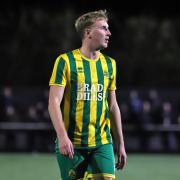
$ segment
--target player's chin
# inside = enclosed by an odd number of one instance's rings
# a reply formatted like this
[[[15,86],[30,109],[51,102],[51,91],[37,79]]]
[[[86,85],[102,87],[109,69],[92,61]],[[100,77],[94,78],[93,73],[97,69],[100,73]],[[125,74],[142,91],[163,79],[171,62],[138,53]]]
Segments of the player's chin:
[[[106,43],[102,43],[104,44],[99,45],[97,49],[100,50],[102,50],[108,47],[108,44]]]
[[[102,49],[104,49],[108,47],[108,43],[104,43],[102,46]]]

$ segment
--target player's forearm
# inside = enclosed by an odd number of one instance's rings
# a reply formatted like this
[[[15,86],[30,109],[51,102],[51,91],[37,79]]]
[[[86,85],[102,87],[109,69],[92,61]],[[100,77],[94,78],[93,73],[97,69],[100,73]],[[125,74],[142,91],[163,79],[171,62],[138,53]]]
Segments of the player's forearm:
[[[67,136],[67,132],[66,132],[64,124],[62,118],[62,114],[60,108],[60,104],[54,101],[55,100],[51,100],[50,99],[48,108],[51,120],[53,124],[55,130],[58,137],[59,138],[61,139],[63,136]]]
[[[111,126],[114,133],[115,133],[116,138],[117,142],[118,140],[120,144],[124,145],[124,140],[123,136],[122,127],[121,117],[120,110],[116,102],[110,109],[110,110]]]

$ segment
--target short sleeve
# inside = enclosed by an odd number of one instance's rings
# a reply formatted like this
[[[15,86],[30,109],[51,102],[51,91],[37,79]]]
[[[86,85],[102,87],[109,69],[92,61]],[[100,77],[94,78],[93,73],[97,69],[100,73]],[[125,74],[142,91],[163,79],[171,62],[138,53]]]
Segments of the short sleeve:
[[[109,90],[116,90],[116,62],[113,58],[112,63],[112,74],[110,79],[110,83]]]
[[[67,69],[67,65],[65,60],[60,56],[56,59],[54,66],[51,77],[49,83],[50,86],[55,85],[60,86],[64,86],[65,88],[67,81],[66,73]]]

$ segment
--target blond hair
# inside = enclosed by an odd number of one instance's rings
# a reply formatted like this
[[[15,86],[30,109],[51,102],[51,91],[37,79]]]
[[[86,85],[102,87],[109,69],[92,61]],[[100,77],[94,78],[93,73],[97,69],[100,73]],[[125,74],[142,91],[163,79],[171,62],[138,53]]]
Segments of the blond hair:
[[[78,18],[75,22],[75,26],[76,30],[80,36],[82,38],[83,38],[84,32],[85,29],[90,27],[99,19],[106,19],[104,20],[108,21],[108,18],[106,10],[97,10],[99,11],[95,11],[84,14]]]

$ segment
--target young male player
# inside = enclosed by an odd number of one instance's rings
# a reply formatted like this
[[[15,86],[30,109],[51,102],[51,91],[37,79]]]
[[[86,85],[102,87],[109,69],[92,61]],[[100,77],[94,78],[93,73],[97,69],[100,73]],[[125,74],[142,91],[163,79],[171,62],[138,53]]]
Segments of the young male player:
[[[56,60],[50,81],[49,108],[49,113],[57,135],[56,148],[56,152],[61,174],[63,180],[79,179],[108,180],[115,179],[115,166],[117,169],[121,169],[125,166],[127,157],[124,145],[120,111],[116,100],[116,96],[115,92],[116,88],[116,62],[112,58],[102,54],[100,50],[108,47],[109,39],[111,35],[108,24],[108,19],[106,11],[100,10],[98,11],[90,12],[81,16],[76,20],[75,27],[82,40],[82,45],[80,48],[60,55]],[[112,130],[115,134],[118,152],[117,151],[118,161],[115,165],[115,161],[111,135],[109,130],[112,124]],[[61,111],[60,106],[64,96],[64,103]]]

